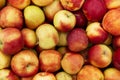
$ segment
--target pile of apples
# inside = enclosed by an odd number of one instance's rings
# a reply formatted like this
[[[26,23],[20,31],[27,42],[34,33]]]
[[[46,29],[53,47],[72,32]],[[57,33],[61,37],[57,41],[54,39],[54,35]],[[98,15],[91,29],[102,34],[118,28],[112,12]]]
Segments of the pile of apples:
[[[120,80],[120,0],[0,0],[0,80]]]

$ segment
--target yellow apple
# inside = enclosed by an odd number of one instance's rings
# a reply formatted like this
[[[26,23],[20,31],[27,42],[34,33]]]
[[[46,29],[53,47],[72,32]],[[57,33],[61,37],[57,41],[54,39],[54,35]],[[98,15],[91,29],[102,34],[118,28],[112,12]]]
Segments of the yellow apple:
[[[46,6],[52,3],[54,0],[32,0],[33,3],[38,6]]]

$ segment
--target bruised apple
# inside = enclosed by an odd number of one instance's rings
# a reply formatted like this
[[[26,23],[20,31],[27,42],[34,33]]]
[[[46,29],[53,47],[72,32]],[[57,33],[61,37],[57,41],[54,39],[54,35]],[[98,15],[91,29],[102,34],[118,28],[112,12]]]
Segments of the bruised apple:
[[[68,47],[71,51],[78,52],[87,48],[88,46],[88,41],[89,43],[87,35],[84,29],[79,28],[75,28],[69,32],[67,37],[67,41]]]
[[[60,64],[62,56],[61,55],[58,51],[54,50],[44,50],[40,53],[39,57],[40,69],[40,70],[46,72],[54,72],[58,71],[61,67],[61,62]]]
[[[65,10],[66,9],[72,11],[74,11],[79,10],[82,6],[85,0],[60,0],[61,3]]]
[[[3,28],[11,28],[12,27],[20,29],[23,27],[23,18],[22,11],[21,11],[18,9],[11,6],[4,6],[6,7],[2,8],[0,15],[0,26]]]
[[[19,76],[22,77],[27,77],[35,75],[38,71],[39,67],[39,61],[37,55],[35,54],[36,53],[31,50],[27,49],[26,50],[22,50],[12,57],[11,64],[11,68],[14,72],[15,73]]]
[[[23,47],[24,45],[23,38],[22,34],[20,30],[16,28],[4,28],[6,29],[2,29],[0,32],[0,49],[3,53],[11,55],[15,54],[20,51]]]

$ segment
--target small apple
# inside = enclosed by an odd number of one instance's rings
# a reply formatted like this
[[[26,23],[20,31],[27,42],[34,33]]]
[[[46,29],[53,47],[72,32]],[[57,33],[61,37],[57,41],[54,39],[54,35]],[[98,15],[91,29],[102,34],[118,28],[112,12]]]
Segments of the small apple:
[[[65,53],[65,54],[62,59],[61,62],[62,69],[66,72],[70,74],[75,74],[79,72],[79,69],[80,71],[84,63],[84,58],[78,53],[69,52]]]
[[[46,72],[40,72],[38,73],[34,76],[32,80],[58,80],[54,77],[56,76],[52,73]]]
[[[61,67],[61,60],[62,56],[61,55],[58,51],[54,50],[50,49],[52,50],[45,50],[41,51],[40,55],[39,56],[40,70],[46,72],[54,72],[58,71]]]
[[[54,0],[31,0],[34,4],[41,7],[46,6],[52,3]]]
[[[80,9],[85,1],[86,0],[60,0],[61,3],[65,10],[66,9],[72,11],[76,11]]]
[[[111,67],[106,69],[105,69],[103,73],[104,73],[104,75],[105,79],[103,80],[119,80],[120,78],[120,71],[118,69]]]
[[[117,9],[112,9],[107,12],[104,16],[102,21],[102,25],[104,29],[105,30],[114,36],[116,36],[120,35],[120,30],[119,32],[120,28],[120,13],[119,15],[120,11],[120,8],[115,8]]]
[[[55,75],[55,76],[57,80],[73,80],[71,75],[63,71],[59,72]]]
[[[88,38],[86,33],[84,29],[80,28],[75,28],[73,29],[68,33],[67,40],[68,47],[71,51],[78,52],[83,50],[87,48],[88,46]]]
[[[58,11],[63,10],[63,8],[60,2],[60,0],[55,0],[50,4],[48,5],[43,7],[43,10],[48,21],[50,21],[52,23],[54,16]]]
[[[12,70],[8,69],[0,69],[0,80],[21,80],[19,78]]]
[[[89,26],[86,27],[86,31],[88,38],[89,39],[91,43],[96,44],[104,43],[104,42],[107,38],[108,37],[108,33],[103,29],[100,23],[101,22],[93,22],[87,25]]]
[[[25,25],[29,28],[31,29],[35,29],[41,24],[45,21],[45,16],[43,10],[39,7],[35,5],[31,5],[27,6],[24,10],[23,14],[24,14],[25,21]]]
[[[21,11],[18,9],[11,6],[4,6],[6,7],[2,8],[0,15],[0,26],[3,28],[11,28],[12,27],[20,29],[23,27],[23,18],[22,11]]]
[[[0,53],[0,69],[6,68],[10,67],[11,57],[11,55],[8,55],[4,54],[1,50]]]
[[[22,34],[20,30],[16,28],[4,28],[6,29],[2,29],[0,32],[0,49],[3,53],[11,55],[15,54],[20,51],[23,47],[24,45],[23,38]]]
[[[45,49],[50,49],[54,47],[58,44],[59,40],[59,36],[58,32],[52,24],[45,23],[41,25],[36,29],[36,34],[38,39],[38,43],[40,47],[40,48]]]
[[[29,5],[30,5],[30,0],[7,0],[10,5],[14,7],[22,10]]]
[[[84,65],[80,71],[78,72],[77,76],[77,80],[104,80],[104,76],[101,70],[98,68],[94,66],[90,65]]]
[[[6,0],[0,0],[0,9],[2,9],[6,4]]]
[[[90,49],[88,51],[88,58],[90,63],[95,66],[99,68],[104,68],[110,65],[112,61],[112,52],[111,47],[110,49],[107,45],[103,44],[97,44],[95,45],[90,47]]]
[[[27,77],[35,75],[38,71],[39,67],[39,61],[37,56],[32,50],[26,49],[27,50],[22,50],[13,56],[11,62],[11,68],[14,72],[15,73],[19,76],[22,77]]]
[[[28,48],[32,48],[36,45],[37,41],[37,37],[35,31],[31,29],[27,28],[23,28],[21,31],[21,34],[22,32],[24,42],[24,46]]]
[[[85,15],[90,22],[97,21],[101,21],[104,15],[106,14],[107,10],[106,5],[104,1],[105,0],[85,0],[84,5],[83,3],[82,9]]]
[[[53,23],[56,29],[62,32],[66,32],[72,30],[75,26],[76,22],[76,18],[74,14],[71,12],[67,10],[61,10],[59,11],[58,11],[55,15],[53,19]]]

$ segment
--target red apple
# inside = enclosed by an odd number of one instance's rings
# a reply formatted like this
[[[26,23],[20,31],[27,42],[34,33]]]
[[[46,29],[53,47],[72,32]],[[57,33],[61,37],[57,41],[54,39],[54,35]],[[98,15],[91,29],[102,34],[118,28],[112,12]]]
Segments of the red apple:
[[[69,52],[65,53],[65,54],[62,59],[61,62],[62,69],[66,72],[70,74],[74,74],[78,73],[81,69],[84,63],[84,58],[78,53]]]
[[[105,0],[85,0],[85,1],[82,8],[83,11],[88,20],[92,22],[93,21],[101,21],[103,17],[107,11],[106,5],[104,1]]]
[[[120,30],[119,32],[120,28],[120,8],[116,8],[118,9],[112,9],[107,12],[104,16],[102,21],[102,25],[105,30],[111,34],[115,36],[116,36],[120,35]]]
[[[3,28],[8,28],[12,27],[20,29],[23,27],[23,18],[22,11],[19,10],[11,6],[6,6],[1,10],[0,17],[0,26]]]
[[[58,80],[54,77],[56,76],[52,73],[44,72],[40,72],[38,73],[34,76],[32,80]]]
[[[86,31],[88,38],[89,39],[91,43],[95,44],[104,43],[104,42],[107,38],[108,37],[108,33],[103,29],[100,22],[93,22],[87,25],[89,26],[86,27]]]
[[[61,62],[61,58],[62,58],[60,53],[58,51],[54,50],[44,50],[40,53],[39,57],[40,69],[41,71],[50,72],[54,72],[58,71],[61,67],[61,63],[59,62]]]
[[[107,45],[103,44],[97,44],[93,46],[91,46],[91,47],[88,51],[88,58],[90,63],[95,66],[99,68],[104,68],[110,65],[112,61],[112,52],[111,47],[110,49]]]
[[[21,9],[21,10],[28,6],[29,4],[30,6],[30,0],[7,0],[9,4],[16,8]]]
[[[62,32],[66,32],[72,30],[75,26],[76,22],[76,18],[74,14],[71,12],[67,10],[61,10],[59,11],[58,11],[55,15],[53,19],[53,23],[56,29]]]
[[[22,49],[24,45],[22,33],[20,32],[21,31],[15,28],[6,28],[0,31],[0,41],[1,45],[0,43],[0,49],[3,53],[12,55],[15,54]]]
[[[12,57],[11,64],[11,68],[18,76],[23,77],[27,77],[35,75],[38,71],[39,67],[39,62],[38,58],[35,53],[31,50],[27,49],[29,50],[22,50]]]
[[[75,28],[69,32],[67,37],[67,41],[68,47],[71,51],[78,52],[87,48],[88,46],[88,38],[86,33],[84,29],[79,28]]]
[[[12,70],[8,69],[0,69],[0,80],[21,80],[19,78]]]
[[[74,11],[79,10],[82,6],[85,0],[60,0],[62,5],[64,8],[65,9],[72,11]]]

